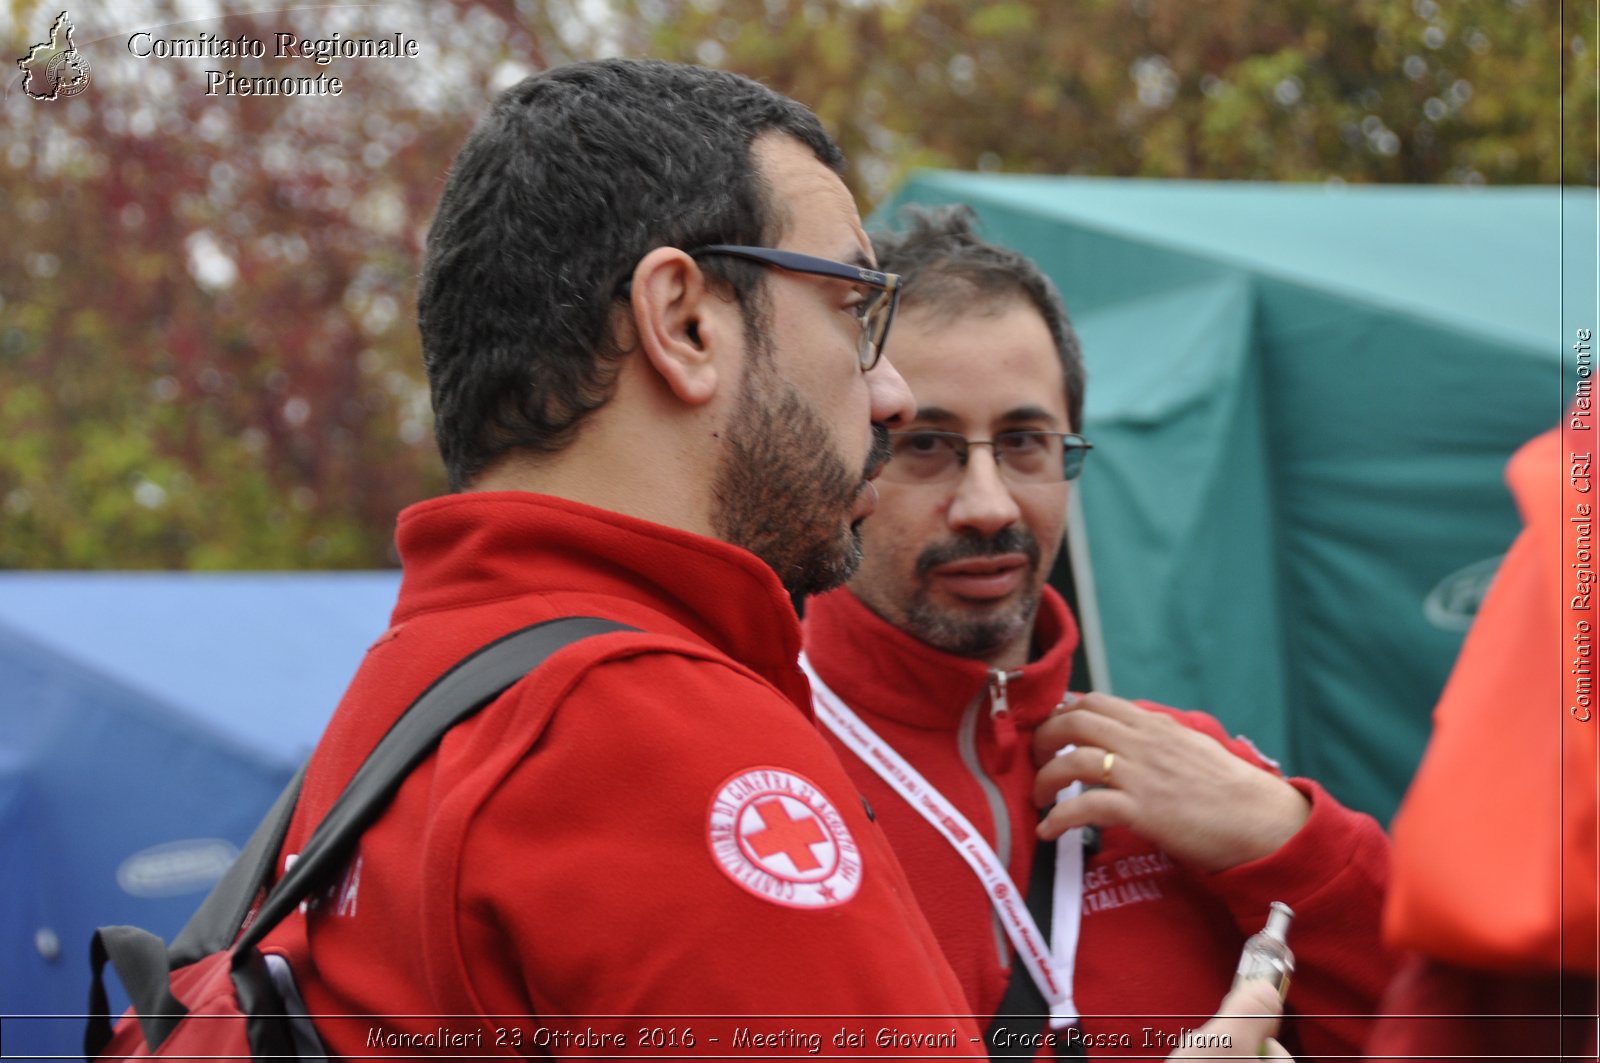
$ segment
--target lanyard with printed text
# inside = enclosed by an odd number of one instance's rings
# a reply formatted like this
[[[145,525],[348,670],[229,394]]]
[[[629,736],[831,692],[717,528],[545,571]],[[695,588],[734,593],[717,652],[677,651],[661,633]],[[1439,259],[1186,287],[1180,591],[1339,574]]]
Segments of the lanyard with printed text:
[[[969,820],[935,787],[888,744],[822,681],[803,652],[798,661],[810,679],[817,718],[947,840],[980,880],[1012,944],[1051,1008],[1052,1027],[1071,1026],[1078,1018],[1072,988],[1082,903],[1083,855],[1081,829],[1070,830],[1058,841],[1050,940],[1048,945],[1004,865]],[[1081,786],[1075,782],[1059,794],[1057,800],[1078,794]]]

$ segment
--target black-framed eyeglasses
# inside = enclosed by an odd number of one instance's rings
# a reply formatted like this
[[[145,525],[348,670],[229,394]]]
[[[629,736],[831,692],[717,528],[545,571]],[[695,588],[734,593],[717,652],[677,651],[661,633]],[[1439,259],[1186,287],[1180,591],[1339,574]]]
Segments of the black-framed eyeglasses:
[[[690,249],[688,255],[721,255],[741,258],[787,271],[846,280],[867,289],[855,310],[861,329],[857,353],[862,371],[871,370],[878,362],[897,305],[903,279],[897,274],[887,273],[852,264],[786,250],[739,245],[713,244]]]
[[[1031,485],[1075,480],[1082,471],[1086,454],[1094,445],[1080,434],[1033,430],[1010,430],[999,432],[990,440],[970,440],[955,432],[917,429],[890,433],[892,458],[881,473],[884,480],[909,484],[939,483],[959,479],[968,462],[970,447],[990,446],[1001,476],[1014,485]]]

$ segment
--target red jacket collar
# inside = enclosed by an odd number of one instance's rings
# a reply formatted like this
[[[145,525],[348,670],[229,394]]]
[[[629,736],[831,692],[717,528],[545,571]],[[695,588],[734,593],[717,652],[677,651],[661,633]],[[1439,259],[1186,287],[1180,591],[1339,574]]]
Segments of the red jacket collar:
[[[798,622],[786,591],[768,566],[747,551],[713,539],[560,498],[527,492],[454,493],[410,506],[398,516],[397,542],[405,573],[392,623],[398,624],[421,613],[530,594],[584,593],[608,596],[647,607],[734,660],[758,672],[810,713],[806,682],[796,663],[800,646]]]
[[[989,668],[984,661],[956,656],[931,647],[876,615],[846,588],[807,600],[803,627],[808,658],[820,677],[846,704],[913,726],[940,729],[954,728],[968,705],[989,682]],[[1072,658],[1080,636],[1074,619],[1061,596],[1047,585],[1044,589],[1035,626],[1035,640],[1042,654],[1022,668],[1022,675],[1009,681],[1007,691],[1014,723],[1026,729],[1043,720],[1060,700],[1070,677]]]

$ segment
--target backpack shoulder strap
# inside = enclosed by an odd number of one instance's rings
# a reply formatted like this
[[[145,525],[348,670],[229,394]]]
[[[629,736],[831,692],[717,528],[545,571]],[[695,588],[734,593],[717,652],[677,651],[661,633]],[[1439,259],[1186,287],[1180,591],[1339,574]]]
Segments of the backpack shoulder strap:
[[[635,629],[620,622],[590,617],[570,617],[540,623],[512,633],[480,649],[443,675],[399,718],[367,758],[311,836],[290,869],[271,891],[235,948],[236,954],[256,944],[327,877],[345,862],[357,838],[380,813],[414,767],[428,755],[453,725],[474,714],[564,646],[593,635]]]
[[[245,847],[174,940],[169,950],[170,964],[174,969],[197,961],[206,955],[227,949],[233,942],[259,891],[270,879],[289,827],[309,762],[302,764],[251,836]]]
[[[233,864],[167,950],[155,936],[131,927],[107,927],[97,932],[91,944],[91,1000],[85,1044],[87,1058],[95,1058],[112,1037],[102,968],[109,959],[127,991],[152,1050],[188,1011],[171,993],[168,972],[232,947],[236,962],[319,885],[323,877],[343,864],[360,834],[381,812],[408,775],[452,726],[472,715],[563,647],[593,635],[637,629],[616,621],[590,617],[566,617],[521,628],[474,652],[435,681],[391,726],[315,830],[293,866],[269,892],[249,929],[237,935],[255,897],[270,879],[289,826],[307,768],[303,764]]]

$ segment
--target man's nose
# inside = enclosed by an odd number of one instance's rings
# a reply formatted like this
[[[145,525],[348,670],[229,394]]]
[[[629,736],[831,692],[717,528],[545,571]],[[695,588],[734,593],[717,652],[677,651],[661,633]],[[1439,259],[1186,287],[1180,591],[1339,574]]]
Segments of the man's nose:
[[[1020,520],[1021,513],[990,446],[969,447],[967,462],[956,485],[956,493],[947,512],[948,521],[952,528],[969,529],[987,538]]]
[[[885,354],[866,375],[869,391],[871,422],[895,429],[909,421],[915,415],[915,402],[909,386]]]

